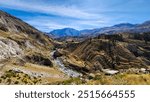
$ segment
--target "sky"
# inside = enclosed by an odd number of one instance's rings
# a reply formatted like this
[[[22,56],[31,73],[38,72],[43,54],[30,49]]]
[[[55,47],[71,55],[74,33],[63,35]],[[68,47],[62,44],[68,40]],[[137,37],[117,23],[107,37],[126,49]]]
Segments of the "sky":
[[[99,28],[103,27],[110,26],[121,23],[131,23],[135,24],[144,22],[145,21],[150,20],[150,8],[149,3],[150,5],[150,0],[0,0],[0,10],[2,10],[11,14],[19,18],[35,27],[40,30],[44,32],[49,32],[55,29],[70,28],[74,28],[78,30],[87,29]]]

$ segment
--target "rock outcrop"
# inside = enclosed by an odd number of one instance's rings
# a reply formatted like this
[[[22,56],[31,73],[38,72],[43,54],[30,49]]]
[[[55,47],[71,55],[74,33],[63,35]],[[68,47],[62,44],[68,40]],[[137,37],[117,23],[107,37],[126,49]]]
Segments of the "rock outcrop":
[[[22,55],[23,53],[23,51],[22,50],[16,42],[9,39],[8,39],[1,37],[0,38],[0,61],[3,60],[13,57],[17,57]]]

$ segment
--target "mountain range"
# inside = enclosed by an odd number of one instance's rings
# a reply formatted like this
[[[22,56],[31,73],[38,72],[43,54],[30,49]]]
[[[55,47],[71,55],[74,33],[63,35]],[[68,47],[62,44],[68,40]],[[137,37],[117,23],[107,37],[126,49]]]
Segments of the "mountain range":
[[[67,28],[55,30],[50,32],[51,33],[48,33],[53,35],[52,37],[60,38],[61,37],[73,37],[77,36],[75,37],[88,36],[96,36],[100,34],[116,34],[125,32],[128,33],[138,33],[149,32],[150,30],[150,21],[147,21],[141,24],[137,24],[123,23],[119,24],[109,27],[100,28],[92,29],[80,30],[76,30],[72,28]]]

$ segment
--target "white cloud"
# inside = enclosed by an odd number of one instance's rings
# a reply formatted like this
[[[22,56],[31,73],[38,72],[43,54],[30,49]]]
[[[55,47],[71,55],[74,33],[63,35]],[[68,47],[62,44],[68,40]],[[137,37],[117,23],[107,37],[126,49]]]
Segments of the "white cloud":
[[[47,17],[43,16],[39,17],[40,16],[35,17],[31,17],[28,19],[27,20],[24,16],[23,18],[26,22],[34,26],[40,30],[48,32],[49,31],[55,29],[65,28],[68,27],[78,29],[80,30],[86,28],[86,29],[94,27],[99,27],[103,24],[105,24],[108,22],[108,18],[104,15],[97,13],[93,13],[88,10],[88,5],[89,5],[93,2],[89,2],[89,4],[87,4],[87,7],[82,6],[82,2],[85,5],[84,3],[86,3],[85,0],[82,1],[78,0],[78,4],[76,0],[76,3],[72,5],[68,5],[70,1],[64,2],[60,5],[58,5],[57,0],[51,0],[55,2],[56,3],[48,2],[43,2],[47,0],[42,0],[5,0],[0,0],[0,3],[1,7],[12,9],[20,10],[30,12],[45,13],[43,14],[55,15],[59,17],[60,18],[51,17]],[[67,5],[64,4],[68,3],[67,4]],[[65,20],[63,19],[64,17],[65,19]],[[98,8],[97,10],[99,10]],[[67,23],[64,23],[65,22]]]
[[[94,21],[96,20],[66,20],[63,22],[59,22],[61,21],[47,16],[37,16],[35,17],[31,17],[27,19],[25,19],[26,22],[34,26],[40,30],[47,32],[51,32],[49,31],[56,29],[69,28],[67,27],[72,28],[74,28],[79,30],[86,29],[84,28],[88,29],[101,27],[102,25],[104,26],[108,24],[108,22],[106,21],[98,20]]]
[[[20,16],[20,15],[16,17],[21,17],[23,20],[39,29],[40,30],[44,31],[49,32],[50,30],[63,28],[68,27],[79,29],[97,28],[106,26],[110,26],[118,23],[127,22],[135,22],[137,16],[142,20],[144,16],[139,13],[140,9],[142,12],[148,10],[149,6],[147,6],[147,8],[143,6],[139,8],[139,6],[133,4],[141,4],[141,2],[137,3],[136,0],[127,0],[126,2],[123,0],[112,0],[114,1],[106,0],[0,0],[0,4],[1,8],[6,8],[24,11],[31,12],[29,13],[33,12],[34,14],[38,14],[40,15],[34,15],[34,17],[25,15]],[[136,14],[134,16],[133,12],[135,13],[135,11],[139,11],[137,15]],[[42,15],[38,13],[48,14],[47,15],[46,17]],[[148,2],[147,5],[149,4]],[[54,16],[51,15],[56,15]]]
[[[22,0],[3,0],[5,1],[0,1],[0,3],[2,7],[14,9],[26,11],[43,13],[56,15],[60,16],[73,17],[73,18],[86,19],[99,18],[100,15],[96,14],[89,13],[84,11],[72,6],[55,5],[50,5],[52,4],[47,5],[46,3],[41,4],[38,2],[25,2],[24,0],[20,1]]]
[[[79,29],[80,26],[76,26],[71,24],[72,23],[67,24],[69,23],[63,23],[56,20],[54,21],[55,20],[48,18],[50,17],[41,16],[37,16],[39,17],[32,17],[28,19],[25,20],[26,22],[32,25],[38,29],[46,32],[50,32],[51,30],[65,28],[69,27],[77,29]]]

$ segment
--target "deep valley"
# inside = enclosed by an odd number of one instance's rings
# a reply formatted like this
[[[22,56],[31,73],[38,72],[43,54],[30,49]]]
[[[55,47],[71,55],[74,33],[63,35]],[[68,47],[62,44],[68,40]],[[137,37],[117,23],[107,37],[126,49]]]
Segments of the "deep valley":
[[[49,35],[37,29],[26,23],[20,19],[13,16],[3,11],[0,11],[0,84],[5,85],[12,85],[16,84],[23,85],[72,85],[82,85],[80,84],[89,85],[113,85],[135,85],[139,84],[150,85],[150,22],[146,22],[142,24],[137,25],[125,24],[101,29],[92,31],[88,30],[83,30],[81,36],[79,31],[72,29],[70,31],[66,30],[62,34],[66,36],[60,36],[58,35],[53,37],[52,38],[53,34]],[[74,36],[66,35],[69,33]],[[60,29],[58,33],[61,33]]]

